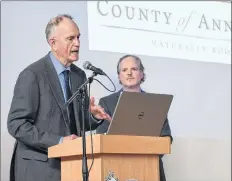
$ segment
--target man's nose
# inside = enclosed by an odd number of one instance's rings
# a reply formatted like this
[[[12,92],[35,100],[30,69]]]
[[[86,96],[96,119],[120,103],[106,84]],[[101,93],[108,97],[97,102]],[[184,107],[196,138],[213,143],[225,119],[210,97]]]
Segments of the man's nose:
[[[127,74],[130,75],[132,75],[132,70],[128,70]]]
[[[77,37],[74,41],[74,45],[79,47],[80,45],[80,41]]]

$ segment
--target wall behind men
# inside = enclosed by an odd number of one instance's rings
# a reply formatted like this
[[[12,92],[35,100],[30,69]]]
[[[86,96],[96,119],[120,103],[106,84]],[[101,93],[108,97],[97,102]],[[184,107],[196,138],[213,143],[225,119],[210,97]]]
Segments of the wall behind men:
[[[231,112],[231,71],[230,64],[225,64],[208,61],[198,61],[182,59],[161,57],[141,54],[137,54],[143,61],[147,78],[142,86],[145,91],[156,93],[166,93],[174,95],[174,99],[169,112],[169,118],[174,140],[172,147],[172,154],[164,156],[164,166],[168,181],[230,181],[231,159],[230,153],[231,151]],[[75,64],[82,68],[83,61],[90,61],[94,65],[103,69],[111,78],[115,83],[118,90],[120,86],[117,79],[116,70],[116,64],[119,58],[128,52],[89,50],[89,42],[87,10],[87,2],[73,2],[75,1],[63,2],[2,2],[1,11],[1,33],[2,31],[1,41],[1,106],[1,181],[8,181],[10,161],[15,140],[8,133],[6,123],[9,109],[13,94],[13,89],[19,73],[27,66],[48,53],[49,47],[46,42],[44,30],[46,25],[50,18],[62,13],[68,13],[74,17],[81,31],[81,39],[80,60]],[[91,93],[98,101],[100,97],[110,94],[99,83],[94,82],[91,89]],[[112,89],[112,86],[108,80],[103,77],[98,77],[105,85]],[[122,45],[127,37],[120,37]],[[87,75],[90,75],[91,71],[86,71]],[[146,49],[146,43],[142,46]]]

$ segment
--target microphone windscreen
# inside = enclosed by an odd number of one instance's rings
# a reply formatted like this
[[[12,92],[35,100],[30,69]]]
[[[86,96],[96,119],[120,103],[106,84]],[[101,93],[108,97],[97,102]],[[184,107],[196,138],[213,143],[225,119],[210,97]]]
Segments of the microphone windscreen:
[[[88,66],[92,64],[88,61],[85,61],[83,64],[84,69],[88,69]]]

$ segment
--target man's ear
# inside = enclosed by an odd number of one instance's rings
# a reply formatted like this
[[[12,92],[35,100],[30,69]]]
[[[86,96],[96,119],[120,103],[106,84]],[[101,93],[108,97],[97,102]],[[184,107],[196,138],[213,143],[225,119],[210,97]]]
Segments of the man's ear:
[[[143,81],[141,80],[144,80],[145,75],[143,71],[141,74],[141,78],[140,82],[142,83]]]
[[[144,77],[144,72],[142,72],[142,76],[141,79],[145,78]]]
[[[56,42],[54,38],[50,38],[48,42],[52,50],[53,49],[55,52],[57,48],[56,46]]]

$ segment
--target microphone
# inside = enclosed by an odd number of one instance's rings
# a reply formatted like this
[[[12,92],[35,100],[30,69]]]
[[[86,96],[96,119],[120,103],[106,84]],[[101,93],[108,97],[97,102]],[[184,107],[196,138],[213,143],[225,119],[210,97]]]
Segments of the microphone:
[[[100,75],[107,75],[99,68],[97,68],[94,66],[88,61],[84,62],[83,65],[84,69],[92,70],[94,72]]]

